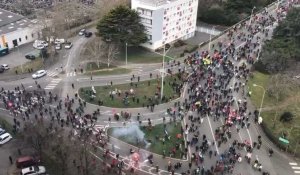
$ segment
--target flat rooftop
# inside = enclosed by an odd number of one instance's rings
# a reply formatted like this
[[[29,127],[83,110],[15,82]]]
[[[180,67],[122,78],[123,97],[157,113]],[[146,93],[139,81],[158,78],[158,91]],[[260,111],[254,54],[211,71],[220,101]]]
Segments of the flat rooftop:
[[[33,25],[38,21],[35,20],[30,20],[23,16],[6,10],[0,8],[0,35],[1,35],[25,28]]]
[[[152,6],[159,6],[172,2],[177,1],[179,0],[136,0],[144,4]]]

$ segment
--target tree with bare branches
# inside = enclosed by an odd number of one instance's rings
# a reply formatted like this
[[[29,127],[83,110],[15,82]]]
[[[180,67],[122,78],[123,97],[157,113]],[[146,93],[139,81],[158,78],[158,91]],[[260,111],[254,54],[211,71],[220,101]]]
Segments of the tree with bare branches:
[[[98,37],[96,37],[88,43],[84,49],[83,48],[82,56],[84,59],[90,62],[95,62],[98,64],[98,68],[100,68],[101,63],[104,64],[106,64],[108,68],[109,68],[112,63],[116,60],[118,53],[119,55],[118,47],[116,44],[112,43],[106,43],[101,39]]]

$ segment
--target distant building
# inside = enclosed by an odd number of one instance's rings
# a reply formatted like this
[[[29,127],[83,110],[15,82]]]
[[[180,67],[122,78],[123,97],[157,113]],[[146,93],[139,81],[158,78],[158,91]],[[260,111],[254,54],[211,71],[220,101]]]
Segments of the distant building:
[[[174,41],[180,39],[184,40],[194,36],[196,29],[197,12],[198,6],[198,0],[131,0],[131,8],[137,10],[141,18],[141,22],[143,23],[146,28],[148,35],[149,42],[143,44],[143,46],[148,48],[154,50],[166,44]]]
[[[35,20],[30,20],[21,15],[10,12],[3,9],[0,9],[0,48],[8,47],[10,49],[23,44],[31,42],[35,40],[39,37],[40,34],[38,25],[36,25],[37,21]]]

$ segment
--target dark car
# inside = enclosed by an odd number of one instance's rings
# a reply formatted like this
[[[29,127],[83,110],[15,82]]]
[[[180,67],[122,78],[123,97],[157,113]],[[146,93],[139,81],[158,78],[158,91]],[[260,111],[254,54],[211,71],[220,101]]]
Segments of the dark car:
[[[26,59],[33,60],[41,56],[40,55],[41,52],[37,50],[35,50],[31,52],[26,54],[25,57]]]
[[[3,73],[5,69],[2,67],[0,67],[0,73]]]
[[[92,36],[92,32],[86,32],[85,34],[85,38],[86,36],[87,38]]]
[[[23,156],[25,157],[20,157],[16,159],[16,167],[19,168],[25,168],[31,166],[37,165],[40,161],[40,160],[39,156]]]

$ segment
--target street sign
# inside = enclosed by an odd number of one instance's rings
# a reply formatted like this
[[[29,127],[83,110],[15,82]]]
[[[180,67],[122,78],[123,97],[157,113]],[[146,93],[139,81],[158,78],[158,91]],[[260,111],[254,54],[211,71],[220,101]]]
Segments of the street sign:
[[[279,140],[284,143],[287,144],[289,144],[289,141],[281,137],[279,137]]]

